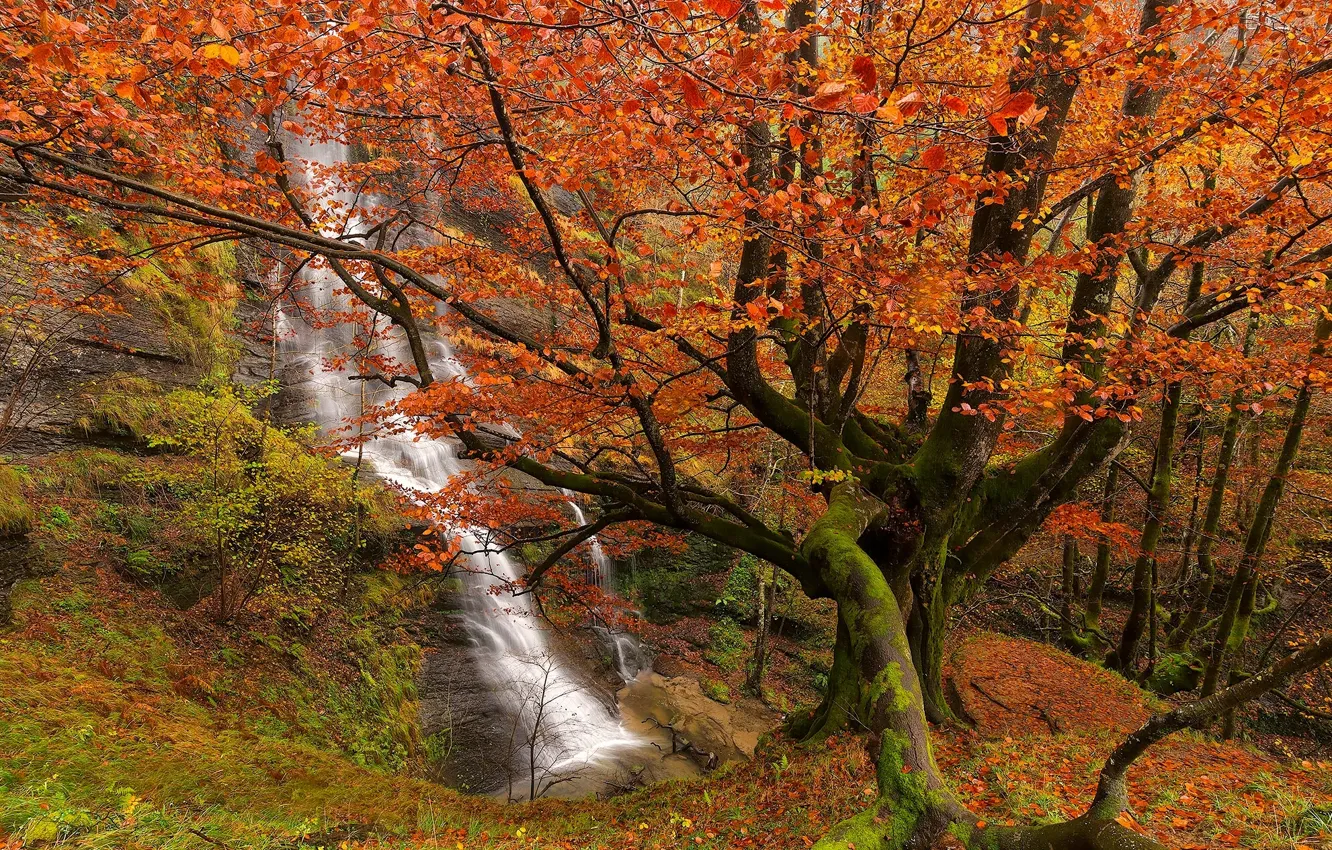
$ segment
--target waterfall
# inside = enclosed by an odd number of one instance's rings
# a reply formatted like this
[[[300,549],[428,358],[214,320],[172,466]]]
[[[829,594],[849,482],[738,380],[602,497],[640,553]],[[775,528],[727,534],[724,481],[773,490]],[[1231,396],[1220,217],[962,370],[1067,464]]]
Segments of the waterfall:
[[[626,730],[617,714],[562,659],[527,597],[492,591],[495,584],[511,585],[520,578],[520,571],[504,553],[491,550],[484,534],[469,528],[454,528],[471,563],[462,576],[464,618],[477,668],[505,704],[497,707],[512,714],[516,734],[503,758],[508,760],[510,796],[517,798],[541,794],[544,787],[591,789],[586,779],[577,784],[571,779],[599,773],[606,776],[654,746],[650,737]],[[394,401],[408,391],[350,381],[348,369],[329,366],[351,353],[352,333],[347,327],[327,322],[312,322],[283,314],[278,319],[286,368],[307,374],[315,421],[326,433],[342,427],[369,405]],[[405,435],[379,436],[363,445],[363,456],[377,475],[417,493],[435,492],[463,470],[452,441],[412,435],[409,427]],[[341,282],[327,269],[307,268],[303,276],[305,300],[317,311],[349,308],[349,296],[338,292]],[[290,145],[293,160],[305,162],[305,183],[313,186],[318,169],[343,161],[346,153],[338,143],[300,143]],[[439,380],[468,380],[468,376],[444,339],[432,339],[431,359]],[[636,646],[616,651],[617,670],[623,675],[643,660]],[[594,540],[591,551],[600,582],[610,579],[609,561]],[[350,207],[353,197],[338,192],[328,198]],[[582,511],[570,500],[581,524]]]
[[[596,623],[591,628],[611,654],[613,665],[622,682],[627,684],[633,681],[641,671],[649,668],[651,663],[650,655],[635,635],[622,629],[616,629],[612,624]],[[589,583],[608,591],[614,590],[614,562],[606,555],[595,535],[589,541],[592,568],[587,578]],[[576,520],[580,527],[587,524],[586,517],[571,493],[564,491]]]

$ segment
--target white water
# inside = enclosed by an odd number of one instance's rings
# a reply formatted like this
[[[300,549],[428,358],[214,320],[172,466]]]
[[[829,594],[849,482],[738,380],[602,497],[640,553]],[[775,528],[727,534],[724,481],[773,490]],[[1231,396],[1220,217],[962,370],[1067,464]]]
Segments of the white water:
[[[617,629],[610,625],[597,623],[592,628],[611,653],[614,667],[622,682],[627,684],[633,681],[639,673],[650,666],[650,656],[636,636],[622,629]],[[612,590],[615,576],[613,561],[606,556],[598,539],[594,536],[588,541],[593,567],[588,579],[591,584],[608,591]],[[571,509],[579,526],[588,524],[585,516],[572,494],[565,491]]]
[[[511,587],[521,573],[504,553],[487,548],[485,536],[470,528],[453,528],[471,562],[463,574],[465,622],[478,669],[503,698],[518,730],[517,741],[492,743],[510,752],[495,755],[517,774],[508,791],[515,798],[528,796],[529,778],[535,772],[538,787],[556,781],[557,791],[593,790],[592,777],[610,774],[631,759],[640,759],[654,745],[650,737],[626,729],[614,709],[607,706],[561,659],[527,596],[515,596],[506,590],[491,592],[497,585]],[[351,332],[345,327],[320,327],[282,314],[279,327],[287,366],[308,373],[316,423],[327,433],[343,427],[368,405],[390,402],[408,392],[350,381],[348,370],[331,368],[330,362],[351,352]],[[408,434],[375,438],[364,445],[364,458],[378,475],[414,492],[436,492],[463,471],[452,442]],[[306,269],[303,300],[317,311],[344,309],[349,303],[350,294],[339,292],[340,282],[328,269]],[[305,183],[313,184],[320,169],[343,160],[345,154],[340,144],[290,144],[289,155],[304,163]],[[630,634],[609,634],[619,674],[629,682],[643,666],[642,650]],[[437,381],[469,379],[444,340],[434,339],[431,354]],[[599,584],[609,581],[611,564],[594,539],[590,546]],[[330,198],[347,206],[353,198],[341,192]],[[570,504],[580,525],[586,523],[580,509],[571,499]]]

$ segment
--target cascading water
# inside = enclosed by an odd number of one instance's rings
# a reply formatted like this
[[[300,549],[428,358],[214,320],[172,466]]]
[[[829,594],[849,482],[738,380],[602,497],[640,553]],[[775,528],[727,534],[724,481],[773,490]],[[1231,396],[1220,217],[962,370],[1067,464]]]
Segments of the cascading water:
[[[651,657],[637,637],[622,629],[616,629],[608,624],[596,623],[592,628],[598,637],[611,653],[613,665],[622,682],[627,684],[633,681],[640,672],[650,667]],[[615,570],[613,561],[606,556],[597,538],[593,537],[588,541],[592,563],[592,571],[588,577],[589,583],[609,591],[614,589]],[[571,494],[566,491],[576,522],[581,526],[587,524],[586,517]]]
[[[487,678],[495,707],[509,718],[507,740],[492,741],[500,779],[487,790],[506,791],[512,799],[537,796],[552,789],[564,794],[589,793],[630,766],[653,760],[661,748],[652,735],[626,729],[618,716],[561,657],[526,597],[491,591],[496,583],[512,585],[521,575],[505,554],[489,549],[481,535],[470,529],[454,529],[471,561],[471,568],[463,573],[463,613],[477,672]],[[330,366],[352,352],[352,331],[336,324],[283,316],[279,320],[287,372],[305,373],[316,423],[328,433],[342,427],[370,406],[400,398],[403,391],[350,380],[348,371]],[[363,457],[378,475],[411,491],[436,492],[463,469],[452,444],[446,440],[409,436],[380,436],[363,445]],[[304,276],[306,302],[317,312],[342,310],[350,304],[336,277],[328,270],[308,269]],[[331,143],[292,144],[289,153],[306,162],[305,182],[313,184],[315,173],[344,160],[342,146]],[[630,681],[644,664],[641,649],[630,635],[608,633],[620,675]],[[467,380],[467,376],[443,339],[431,340],[436,376],[442,380]],[[610,563],[594,540],[590,549],[601,579],[610,578]],[[349,206],[354,199],[341,193],[333,199]],[[570,501],[581,525],[582,511]]]

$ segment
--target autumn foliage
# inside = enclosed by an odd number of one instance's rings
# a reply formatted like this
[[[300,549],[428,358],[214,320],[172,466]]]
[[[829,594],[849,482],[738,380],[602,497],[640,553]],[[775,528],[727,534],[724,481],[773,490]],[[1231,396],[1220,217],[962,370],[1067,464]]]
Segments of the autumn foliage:
[[[867,811],[831,831],[828,846],[901,846],[960,830],[978,843],[1143,846],[1105,826],[1128,799],[1110,766],[1086,814],[1033,832],[987,830],[952,797],[930,752],[926,722],[953,719],[942,685],[949,615],[1043,530],[1124,550],[1134,537],[1091,492],[1110,468],[1125,467],[1147,493],[1126,626],[1118,638],[1082,617],[1067,638],[1134,680],[1155,664],[1159,521],[1170,503],[1176,422],[1186,399],[1198,419],[1283,411],[1299,426],[1328,389],[1329,135],[1332,89],[1328,11],[1317,4],[1174,0],[1039,3],[720,0],[522,2],[518,0],[74,4],[8,0],[0,5],[0,179],[21,204],[113,215],[147,250],[110,252],[108,276],[154,253],[231,240],[247,246],[260,273],[248,283],[272,303],[303,310],[302,269],[336,274],[355,307],[314,319],[354,328],[344,363],[385,392],[356,434],[402,429],[457,440],[476,464],[425,503],[432,517],[488,529],[502,546],[565,522],[551,493],[494,484],[500,469],[595,501],[598,525],[563,531],[574,542],[597,534],[618,552],[688,531],[745,550],[794,576],[809,595],[835,600],[840,622],[828,698],[799,730],[813,741],[851,725],[869,728],[879,784]],[[1231,535],[1239,575],[1208,662],[1216,691],[1229,646],[1258,575],[1302,430],[1291,424],[1249,528]],[[49,212],[34,232],[72,247],[70,218]],[[1155,445],[1153,469],[1128,465],[1138,438]],[[1203,721],[1186,712],[1144,732],[1144,739]],[[441,364],[430,339],[443,334],[463,371]],[[311,165],[317,145],[337,147],[333,165]],[[42,297],[63,297],[53,276]]]

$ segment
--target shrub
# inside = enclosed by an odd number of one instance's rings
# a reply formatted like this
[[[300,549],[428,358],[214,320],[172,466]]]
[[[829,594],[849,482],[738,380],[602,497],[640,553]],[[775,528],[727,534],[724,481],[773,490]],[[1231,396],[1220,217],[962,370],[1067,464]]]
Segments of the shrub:
[[[748,647],[744,633],[736,622],[728,618],[724,618],[714,623],[709,629],[709,646],[705,653],[706,659],[724,670],[733,670],[738,669],[746,654]]]
[[[250,406],[271,389],[245,390],[223,384],[198,390],[176,390],[158,399],[141,435],[148,446],[181,457],[183,462],[155,465],[146,473],[146,486],[164,489],[174,497],[169,505],[156,505],[152,519],[123,506],[114,519],[117,530],[131,543],[141,542],[155,520],[180,532],[178,559],[210,566],[217,579],[214,594],[219,621],[233,620],[258,594],[285,592],[292,598],[284,605],[290,611],[299,596],[328,596],[341,590],[349,573],[357,567],[368,538],[392,533],[392,509],[384,490],[359,485],[348,467],[313,450],[311,429],[283,429],[254,417]]]
[[[728,704],[731,700],[731,694],[729,686],[723,682],[704,678],[700,680],[700,686],[704,694],[709,698],[717,702]]]
[[[741,621],[751,621],[757,614],[755,603],[757,576],[757,561],[752,555],[745,553],[738,558],[729,572],[721,593],[715,603],[720,612]]]
[[[707,581],[700,581],[702,577],[715,575],[729,569],[732,551],[710,540],[690,536],[688,546],[682,553],[660,549],[649,549],[637,552],[620,573],[621,589],[628,597],[636,599],[647,619],[656,623],[669,622],[680,616],[710,609],[715,601],[714,592]]]

